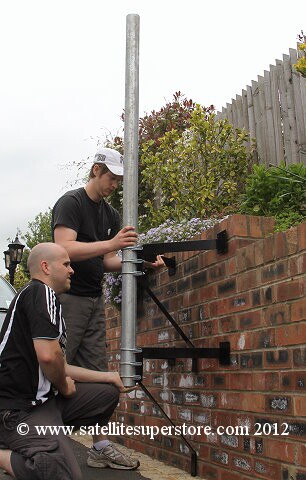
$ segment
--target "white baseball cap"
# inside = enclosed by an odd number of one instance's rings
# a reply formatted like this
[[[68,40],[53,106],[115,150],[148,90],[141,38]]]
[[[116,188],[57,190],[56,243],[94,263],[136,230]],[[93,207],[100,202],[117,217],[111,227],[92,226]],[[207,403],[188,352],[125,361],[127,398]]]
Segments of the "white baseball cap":
[[[123,176],[124,172],[123,156],[116,150],[104,147],[100,147],[95,155],[93,163],[98,163],[105,164],[112,173],[116,175]]]

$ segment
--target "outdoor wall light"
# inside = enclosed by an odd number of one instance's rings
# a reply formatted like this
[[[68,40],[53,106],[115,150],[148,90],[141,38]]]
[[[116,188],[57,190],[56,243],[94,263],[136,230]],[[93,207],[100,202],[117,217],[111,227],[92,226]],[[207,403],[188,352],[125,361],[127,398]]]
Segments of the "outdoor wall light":
[[[8,250],[4,251],[5,268],[9,270],[10,281],[11,285],[14,285],[14,278],[17,265],[21,262],[23,253],[23,248],[24,250],[25,245],[22,244],[18,238],[17,234],[15,240],[8,245]]]

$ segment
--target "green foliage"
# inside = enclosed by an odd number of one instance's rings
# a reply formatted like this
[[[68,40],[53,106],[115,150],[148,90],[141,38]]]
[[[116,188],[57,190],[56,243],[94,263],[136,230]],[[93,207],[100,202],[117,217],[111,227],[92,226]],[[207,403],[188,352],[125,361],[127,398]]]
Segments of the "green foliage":
[[[306,167],[302,164],[293,164],[287,167],[283,162],[279,167],[266,167],[262,165],[254,165],[252,174],[247,178],[245,192],[241,197],[240,213],[263,216],[271,216],[275,217],[277,231],[284,230],[305,220],[306,216]]]
[[[196,105],[190,98],[189,100],[180,92],[176,92],[171,101],[166,103],[160,110],[154,110],[140,118],[139,123],[139,200],[139,230],[144,231],[150,228],[150,219],[148,216],[147,200],[151,202],[155,209],[159,209],[159,203],[152,190],[151,185],[146,183],[143,178],[144,163],[144,159],[147,155],[148,151],[152,154],[156,153],[160,147],[161,141],[166,132],[170,132],[175,129],[180,136],[190,125],[190,119]],[[123,154],[124,146],[123,137],[117,135],[111,141],[109,137],[103,144],[108,147],[117,149]],[[120,188],[109,197],[111,204],[120,211],[122,207],[122,188]],[[203,108],[208,116],[215,109],[212,105],[208,108]],[[121,119],[124,120],[124,112]]]
[[[237,195],[241,190],[251,161],[246,145],[248,138],[247,133],[239,129],[234,129],[227,120],[216,120],[215,115],[211,112],[207,115],[207,110],[197,104],[190,115],[188,127],[183,133],[173,129],[160,138],[158,148],[152,148],[152,140],[148,140],[142,147],[142,162],[143,166],[140,192],[144,186],[155,194],[152,200],[152,195],[145,200],[144,204],[147,210],[146,215],[142,217],[142,226],[148,228],[161,224],[169,218],[177,221],[194,217],[205,218],[211,217],[235,202]]]
[[[197,218],[192,218],[190,221],[184,220],[181,222],[176,222],[170,219],[156,228],[151,228],[148,232],[140,234],[138,238],[138,243],[141,245],[148,243],[173,242],[178,241],[189,240],[199,234],[215,225],[219,221],[215,219],[204,220]],[[104,296],[106,303],[110,303],[114,306],[119,309],[121,308],[122,294],[122,275],[116,272],[104,274],[104,280],[103,284]]]
[[[305,36],[302,30],[301,33],[298,37],[299,42],[302,42],[298,45],[298,49],[300,53],[297,63],[293,65],[295,67],[296,71],[300,73],[305,79],[306,77],[306,34]]]
[[[25,284],[29,279],[29,273],[27,269],[27,261],[30,251],[33,247],[39,243],[46,242],[52,242],[51,220],[52,216],[52,211],[50,206],[46,212],[37,214],[33,221],[28,222],[28,231],[23,235],[20,231],[21,237],[25,242],[26,246],[24,250],[22,261],[18,269],[25,275]]]
[[[15,272],[14,281],[14,287],[18,292],[29,280],[29,276],[24,272],[22,268],[18,265]],[[9,274],[7,274],[6,273],[5,278],[8,282],[10,281]]]

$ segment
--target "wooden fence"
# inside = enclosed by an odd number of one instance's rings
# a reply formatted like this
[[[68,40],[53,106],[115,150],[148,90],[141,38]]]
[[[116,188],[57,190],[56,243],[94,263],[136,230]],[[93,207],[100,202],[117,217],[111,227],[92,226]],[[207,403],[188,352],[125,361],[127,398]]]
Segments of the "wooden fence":
[[[222,112],[217,112],[217,118],[226,118],[236,127],[243,128],[250,132],[251,137],[256,139],[258,157],[260,162],[267,165],[279,165],[281,161],[285,161],[287,165],[300,162],[306,164],[306,79],[296,72],[293,66],[297,61],[298,50],[290,49],[290,55],[283,55],[283,60],[276,60],[276,65],[270,65],[270,71],[265,71],[263,76],[258,76],[258,81],[252,81],[250,85],[229,104],[222,108]]]

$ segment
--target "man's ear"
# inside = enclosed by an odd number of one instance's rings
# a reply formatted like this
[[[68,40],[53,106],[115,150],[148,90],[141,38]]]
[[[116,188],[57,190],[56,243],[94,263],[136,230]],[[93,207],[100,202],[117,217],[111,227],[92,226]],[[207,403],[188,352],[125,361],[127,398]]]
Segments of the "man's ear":
[[[42,271],[47,275],[49,275],[50,271],[49,273],[49,265],[47,261],[46,260],[42,260],[40,263]]]
[[[99,176],[100,170],[100,165],[98,164],[94,164],[92,168],[92,172],[95,177]]]

